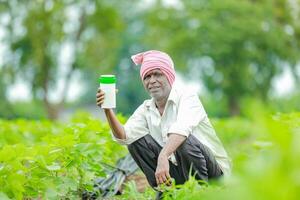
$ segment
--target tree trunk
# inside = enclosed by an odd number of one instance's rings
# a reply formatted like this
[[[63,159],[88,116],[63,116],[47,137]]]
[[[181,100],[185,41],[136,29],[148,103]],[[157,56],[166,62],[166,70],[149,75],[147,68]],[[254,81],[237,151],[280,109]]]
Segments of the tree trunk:
[[[229,111],[231,116],[235,116],[240,115],[240,106],[236,97],[231,96],[230,98],[229,96]]]
[[[45,79],[44,88],[43,86],[45,93],[44,100],[44,104],[46,108],[48,116],[49,119],[54,120],[58,119],[60,112],[63,108],[66,100],[68,90],[69,90],[70,83],[72,75],[76,67],[74,61],[73,62],[69,71],[66,76],[65,83],[62,94],[62,98],[60,100],[58,104],[51,104],[48,99],[47,95],[48,93],[47,78]],[[76,34],[74,38],[75,48],[76,49],[81,36],[83,31],[85,27],[85,20],[86,14],[84,10],[84,9],[81,10],[80,25]]]
[[[58,118],[59,114],[59,112],[60,108],[54,104],[52,104],[48,101],[49,100],[44,98],[44,105],[46,108],[47,113],[48,117],[48,119],[52,120],[56,120]]]
[[[58,111],[53,104],[51,104],[48,98],[48,93],[49,93],[48,89],[49,79],[49,71],[50,67],[46,57],[45,55],[44,60],[43,69],[42,88],[44,93],[43,96],[43,103],[45,108],[46,108],[48,119],[53,120],[57,119],[58,115]]]

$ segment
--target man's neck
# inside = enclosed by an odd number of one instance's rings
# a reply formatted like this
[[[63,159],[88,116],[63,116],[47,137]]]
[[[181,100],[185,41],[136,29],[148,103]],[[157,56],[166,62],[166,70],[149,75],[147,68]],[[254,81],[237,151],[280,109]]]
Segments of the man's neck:
[[[161,100],[156,100],[155,103],[157,108],[160,109],[164,109],[165,105],[166,105],[167,99],[163,99]]]
[[[155,100],[155,104],[161,116],[163,113],[166,105],[167,99],[168,98],[163,98],[165,99]]]
[[[155,99],[155,104],[157,108],[158,109],[161,116],[162,116],[163,113],[167,102],[169,96],[171,91],[170,90],[166,96],[163,97],[165,98]]]

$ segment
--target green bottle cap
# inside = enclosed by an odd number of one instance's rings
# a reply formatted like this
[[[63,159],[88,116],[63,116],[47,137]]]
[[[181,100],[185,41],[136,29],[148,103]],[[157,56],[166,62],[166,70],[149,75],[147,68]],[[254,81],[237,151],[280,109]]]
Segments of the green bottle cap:
[[[116,83],[116,79],[115,75],[101,75],[99,78],[99,83],[102,84],[100,83],[105,84],[112,84]]]

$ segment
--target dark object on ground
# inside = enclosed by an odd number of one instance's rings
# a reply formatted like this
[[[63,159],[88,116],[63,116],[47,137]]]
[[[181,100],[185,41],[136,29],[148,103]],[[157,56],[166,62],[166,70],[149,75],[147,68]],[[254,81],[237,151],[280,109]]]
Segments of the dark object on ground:
[[[110,166],[109,167],[115,169],[110,172],[109,172],[107,177],[105,178],[99,178],[95,180],[94,191],[95,192],[88,192],[86,191],[82,193],[82,199],[85,200],[89,200],[96,199],[100,192],[100,196],[105,198],[110,197],[117,194],[120,190],[122,185],[126,178],[127,177],[132,174],[139,169],[137,165],[133,159],[130,154],[129,154],[124,157],[119,159],[117,162],[116,167]],[[107,164],[102,163],[105,165]]]
[[[155,200],[162,200],[163,198],[163,192],[157,191],[156,194]]]

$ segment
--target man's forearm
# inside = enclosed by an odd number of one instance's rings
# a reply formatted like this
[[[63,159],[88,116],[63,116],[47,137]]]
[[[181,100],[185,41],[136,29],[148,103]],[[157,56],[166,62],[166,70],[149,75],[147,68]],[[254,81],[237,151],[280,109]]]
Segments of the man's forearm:
[[[168,158],[186,139],[186,137],[185,136],[173,133],[171,133],[169,137],[168,141],[161,151],[159,156]]]
[[[122,124],[119,121],[114,113],[112,109],[104,109],[105,114],[109,124],[115,137],[119,139],[126,139],[126,135]]]

